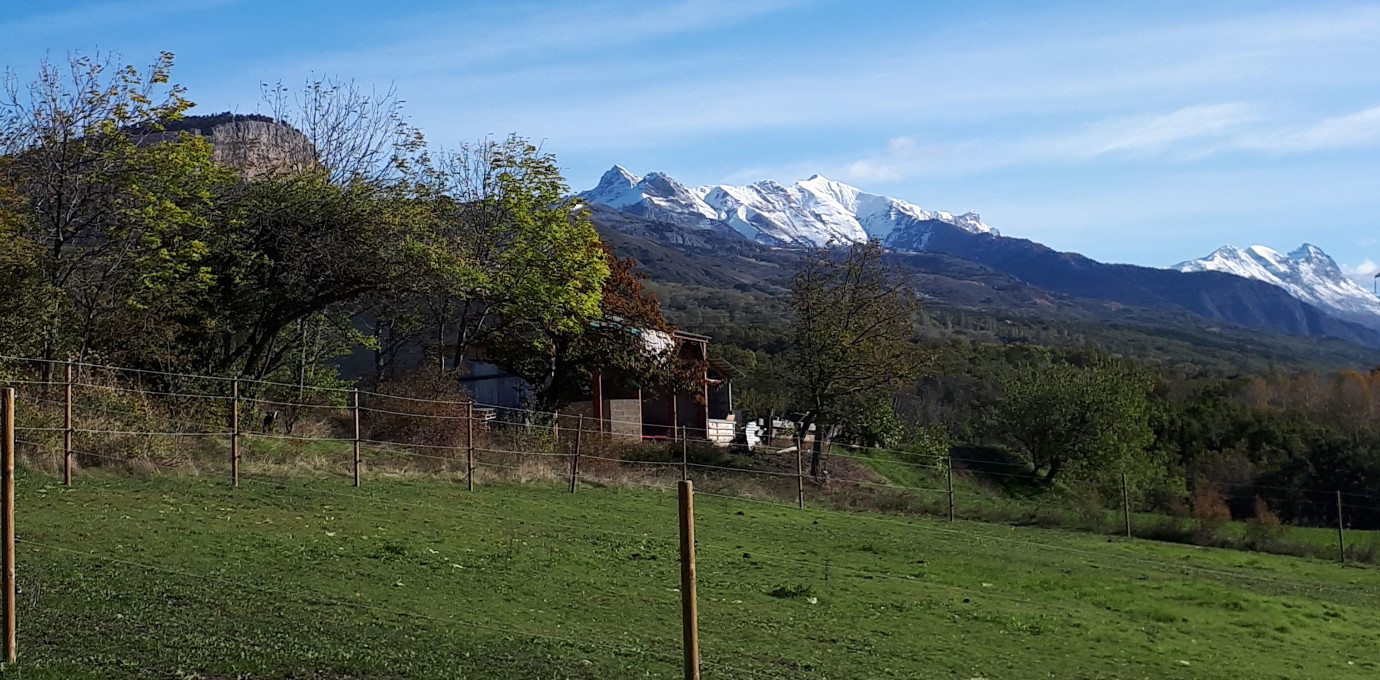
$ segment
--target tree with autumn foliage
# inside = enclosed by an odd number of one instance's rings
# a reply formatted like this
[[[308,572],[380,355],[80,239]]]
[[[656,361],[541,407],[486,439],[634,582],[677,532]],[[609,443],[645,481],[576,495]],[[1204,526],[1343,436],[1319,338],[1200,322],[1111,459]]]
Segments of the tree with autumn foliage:
[[[636,260],[617,257],[607,245],[599,243],[594,246],[607,264],[609,273],[603,284],[600,304],[601,316],[576,328],[526,323],[520,332],[507,334],[501,341],[488,348],[488,358],[533,385],[536,404],[543,409],[555,409],[589,392],[595,372],[616,373],[646,389],[675,389],[698,394],[697,384],[704,374],[704,362],[681,359],[669,341],[675,329],[665,320],[658,297],[645,288],[646,275],[636,270]]]

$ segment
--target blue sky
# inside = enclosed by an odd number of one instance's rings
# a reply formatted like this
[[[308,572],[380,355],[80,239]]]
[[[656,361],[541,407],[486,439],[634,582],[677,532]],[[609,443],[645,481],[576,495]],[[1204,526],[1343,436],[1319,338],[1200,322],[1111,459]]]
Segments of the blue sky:
[[[1206,254],[1222,244],[1263,244],[1287,251],[1306,241],[1320,245],[1346,267],[1366,270],[1380,251],[1380,4],[1336,2],[963,2],[776,0],[414,2],[211,0],[91,2],[0,0],[0,62],[26,78],[44,56],[112,49],[135,63],[148,63],[160,49],[177,53],[174,75],[204,112],[257,110],[260,82],[299,83],[316,73],[397,89],[415,121],[438,146],[514,132],[540,141],[559,158],[574,189],[588,188],[614,162],[640,173],[659,169],[689,184],[801,179],[817,173],[934,209],[976,212],[1001,231],[1106,260],[1161,266]]]

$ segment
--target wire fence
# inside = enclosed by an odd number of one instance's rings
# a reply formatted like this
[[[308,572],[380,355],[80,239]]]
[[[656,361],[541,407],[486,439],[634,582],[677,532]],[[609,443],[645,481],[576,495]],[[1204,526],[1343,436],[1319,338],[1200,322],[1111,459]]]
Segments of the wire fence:
[[[1057,572],[1073,561],[1129,579],[1189,574],[1233,587],[1330,597],[1372,606],[1380,591],[1364,584],[1343,587],[1259,573],[1255,568],[1156,558],[1124,552],[1115,555],[1024,535],[1003,535],[963,518],[983,519],[983,506],[962,506],[968,487],[954,488],[953,474],[968,475],[964,458],[841,447],[830,452],[831,476],[811,477],[798,448],[765,445],[746,455],[697,441],[649,442],[620,437],[587,417],[498,408],[461,400],[443,400],[338,390],[321,392],[342,397],[329,403],[313,403],[231,386],[230,397],[175,389],[147,389],[110,380],[17,380],[24,392],[17,430],[21,453],[36,467],[75,472],[78,486],[84,468],[134,469],[169,476],[192,471],[225,487],[243,484],[268,498],[270,506],[299,507],[294,498],[334,499],[356,509],[384,503],[403,514],[421,510],[461,531],[498,537],[507,550],[524,550],[520,532],[535,527],[564,551],[578,552],[597,579],[634,579],[646,568],[628,545],[664,554],[675,545],[674,522],[662,521],[658,530],[642,531],[586,518],[584,511],[540,516],[507,510],[502,502],[456,508],[427,498],[371,493],[370,485],[420,478],[477,484],[537,481],[568,483],[571,494],[586,486],[670,489],[680,479],[693,478],[710,517],[698,546],[713,574],[732,572],[740,562],[767,563],[781,607],[813,597],[804,572],[864,583],[880,582],[914,597],[990,601],[1105,624],[1111,615],[1095,602],[1063,602],[1034,591],[996,591],[986,583],[935,581],[897,570],[894,564],[852,553],[846,562],[827,545],[753,545],[750,558],[734,540],[731,518],[764,509],[806,513],[803,518],[858,520],[920,545],[941,538],[990,556],[1018,548],[1029,562]],[[600,653],[666,672],[678,662],[676,616],[666,597],[641,592],[628,596],[646,603],[621,634],[616,623],[576,633],[534,613],[528,619],[550,625],[519,625],[483,617],[504,607],[502,598],[475,599],[490,608],[444,615],[406,597],[359,600],[285,573],[270,581],[228,575],[204,562],[192,567],[99,547],[85,549],[42,536],[24,539],[25,550],[57,560],[88,563],[121,573],[155,573],[179,583],[177,589],[211,607],[224,605],[228,593],[249,593],[298,606],[357,611],[444,628],[467,628],[499,636]],[[795,677],[800,672],[770,655],[730,653],[728,639],[707,647],[704,665],[722,677]],[[108,516],[85,513],[71,521],[90,531],[127,531],[133,540],[150,532],[204,532],[146,512],[131,530],[114,529]],[[730,603],[747,596],[735,582],[710,576],[705,587],[710,621],[734,621]],[[926,475],[932,484],[897,485],[871,470],[880,452],[887,462]],[[1134,534],[1154,537],[1164,520],[1129,511],[1123,513]],[[348,566],[328,574],[354,589],[362,577]],[[603,588],[592,579],[561,582],[570,593]],[[1343,558],[1358,559],[1365,546],[1342,542]],[[313,412],[289,424],[279,420],[288,409]],[[1344,507],[1364,508],[1369,497],[1356,495]],[[914,515],[949,516],[952,525],[919,518]],[[590,558],[592,546],[619,546]],[[277,418],[267,419],[267,405],[280,410]],[[401,524],[377,529],[403,531]]]
[[[1366,529],[1380,524],[1380,495],[1248,483],[1217,485],[1210,497],[1172,517],[1133,506],[1129,496],[1108,508],[1072,507],[1066,502],[1012,501],[982,488],[1031,481],[1033,473],[1025,462],[831,443],[824,455],[826,466],[816,471],[810,453],[774,440],[745,449],[723,448],[673,432],[680,439],[649,441],[619,429],[640,429],[643,423],[482,403],[471,400],[123,368],[89,363],[45,361],[0,356],[10,368],[7,382],[25,389],[19,431],[28,441],[63,444],[57,461],[67,480],[84,464],[100,464],[99,453],[136,467],[148,461],[194,463],[200,470],[223,462],[235,483],[241,464],[280,470],[306,466],[348,475],[358,484],[373,470],[462,475],[470,487],[486,478],[567,479],[572,490],[585,482],[631,483],[678,474],[710,483],[709,492],[839,508],[874,509],[1011,522],[1076,526],[1123,533],[1170,540],[1321,554],[1325,540],[1314,532],[1303,541],[1286,536],[1287,524],[1338,531],[1331,548],[1340,559],[1375,560],[1380,549]],[[1252,519],[1245,532],[1225,525],[1232,519]]]

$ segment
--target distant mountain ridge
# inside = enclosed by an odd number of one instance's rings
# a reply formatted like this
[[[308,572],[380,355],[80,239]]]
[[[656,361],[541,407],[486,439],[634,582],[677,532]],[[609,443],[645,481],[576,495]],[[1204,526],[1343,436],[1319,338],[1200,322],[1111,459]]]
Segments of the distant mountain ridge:
[[[1204,370],[1232,374],[1240,370],[1264,370],[1270,366],[1288,366],[1300,370],[1370,367],[1380,362],[1380,351],[1334,338],[1289,335],[1227,322],[1172,307],[1141,306],[1058,293],[1030,284],[1009,273],[940,251],[888,252],[886,259],[909,274],[913,287],[924,302],[927,321],[920,331],[927,336],[1088,347],[1135,356],[1154,363],[1203,361]],[[739,233],[692,228],[647,219],[597,203],[589,211],[602,239],[621,256],[635,258],[662,297],[668,318],[678,325],[746,346],[784,334],[782,302],[793,269],[805,253],[802,249],[774,246],[747,239]],[[1233,279],[1231,275],[1214,273],[1209,276]]]
[[[1295,297],[1332,313],[1336,316],[1380,328],[1380,298],[1345,275],[1335,261],[1317,246],[1306,243],[1286,255],[1261,245],[1246,247],[1224,246],[1205,257],[1176,264],[1171,269],[1186,272],[1209,271],[1225,272],[1245,278],[1263,281],[1282,288]]]
[[[604,211],[596,224],[679,248],[713,235],[727,247],[735,241],[773,246],[802,247],[849,243],[875,236],[893,251],[949,254],[1010,275],[1023,282],[1056,293],[1112,303],[1182,311],[1243,326],[1306,336],[1328,336],[1373,348],[1380,347],[1380,331],[1340,317],[1269,281],[1216,270],[1184,271],[1098,262],[1076,253],[1059,252],[1029,240],[1003,236],[973,213],[959,215],[923,209],[902,200],[865,192],[817,175],[788,187],[768,180],[741,187],[723,185],[689,188],[661,172],[639,177],[615,165],[594,188],[579,194],[585,201],[610,207],[624,219]],[[924,267],[933,260],[916,260],[907,266]]]
[[[597,186],[579,194],[582,198],[651,219],[697,228],[718,230],[731,229],[750,239],[776,245],[819,246],[855,242],[874,237],[883,240],[919,222],[939,221],[971,233],[996,233],[973,212],[960,215],[924,209],[900,199],[864,192],[857,188],[816,175],[787,187],[769,179],[744,186],[720,185],[689,187],[658,171],[640,178],[617,164],[602,176]]]

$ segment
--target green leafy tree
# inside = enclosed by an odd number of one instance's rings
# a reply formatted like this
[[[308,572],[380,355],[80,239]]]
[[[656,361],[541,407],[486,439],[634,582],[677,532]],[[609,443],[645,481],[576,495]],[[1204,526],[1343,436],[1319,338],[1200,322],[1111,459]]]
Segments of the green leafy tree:
[[[551,327],[529,322],[517,325],[492,349],[491,358],[535,387],[535,398],[540,409],[554,409],[590,392],[594,372],[619,376],[648,390],[670,389],[697,394],[706,368],[702,361],[685,360],[679,356],[672,334],[675,329],[668,324],[662,314],[658,298],[643,287],[644,276],[635,270],[636,261],[618,257],[602,244],[598,244],[610,271],[601,290],[600,317],[572,328],[567,325]]]
[[[924,355],[914,342],[913,321],[919,304],[904,279],[882,263],[883,248],[875,239],[838,250],[818,249],[808,254],[798,266],[791,281],[788,304],[794,317],[787,376],[795,406],[803,411],[797,423],[800,432],[816,427],[810,473],[817,478],[823,474],[825,443],[831,430],[856,414],[874,412],[893,390],[918,376],[924,364]]]
[[[1163,472],[1163,463],[1147,452],[1154,441],[1148,397],[1152,382],[1145,371],[1111,360],[1086,366],[1060,362],[1039,363],[1003,381],[995,409],[995,422],[1008,441],[1027,456],[1036,473],[1049,482],[1063,475],[1081,481],[1099,481],[1124,472],[1132,479],[1148,478]]]
[[[344,186],[332,182],[323,168],[295,174],[272,176],[244,182],[218,215],[212,252],[206,260],[214,279],[197,308],[205,313],[184,319],[183,346],[195,349],[212,372],[266,376],[300,353],[301,321],[325,313],[362,306],[368,299],[388,300],[411,287],[414,274],[429,267],[416,245],[426,225],[426,209],[393,185],[358,181]]]
[[[458,367],[471,348],[509,346],[522,338],[540,345],[542,335],[580,332],[588,322],[600,318],[602,287],[610,271],[597,235],[583,207],[571,197],[554,157],[516,135],[500,141],[487,140],[442,156],[421,175],[419,181],[429,195],[431,228],[411,244],[428,267],[415,278],[415,303],[424,309],[428,325],[451,356],[451,367]]]
[[[5,244],[0,249],[0,289],[6,292],[0,296],[0,343],[9,348],[8,353],[23,356],[41,352],[46,334],[32,321],[43,317],[47,306],[45,293],[47,289],[38,266],[39,247],[31,238],[32,233],[25,223],[30,214],[12,187],[0,184],[0,244]],[[0,166],[7,162],[0,158]],[[5,173],[0,167],[0,177]]]
[[[210,161],[210,146],[197,136],[162,133],[162,122],[178,119],[191,104],[179,86],[168,84],[173,55],[164,52],[147,71],[120,64],[111,57],[70,57],[65,64],[44,61],[35,80],[24,83],[12,72],[7,72],[0,107],[0,179],[23,203],[15,243],[31,243],[34,281],[46,303],[42,313],[27,320],[43,330],[40,353],[49,359],[63,352],[107,354],[109,358],[136,362],[161,351],[169,338],[161,319],[187,306],[191,294],[211,281],[202,262],[215,199],[234,175]]]

